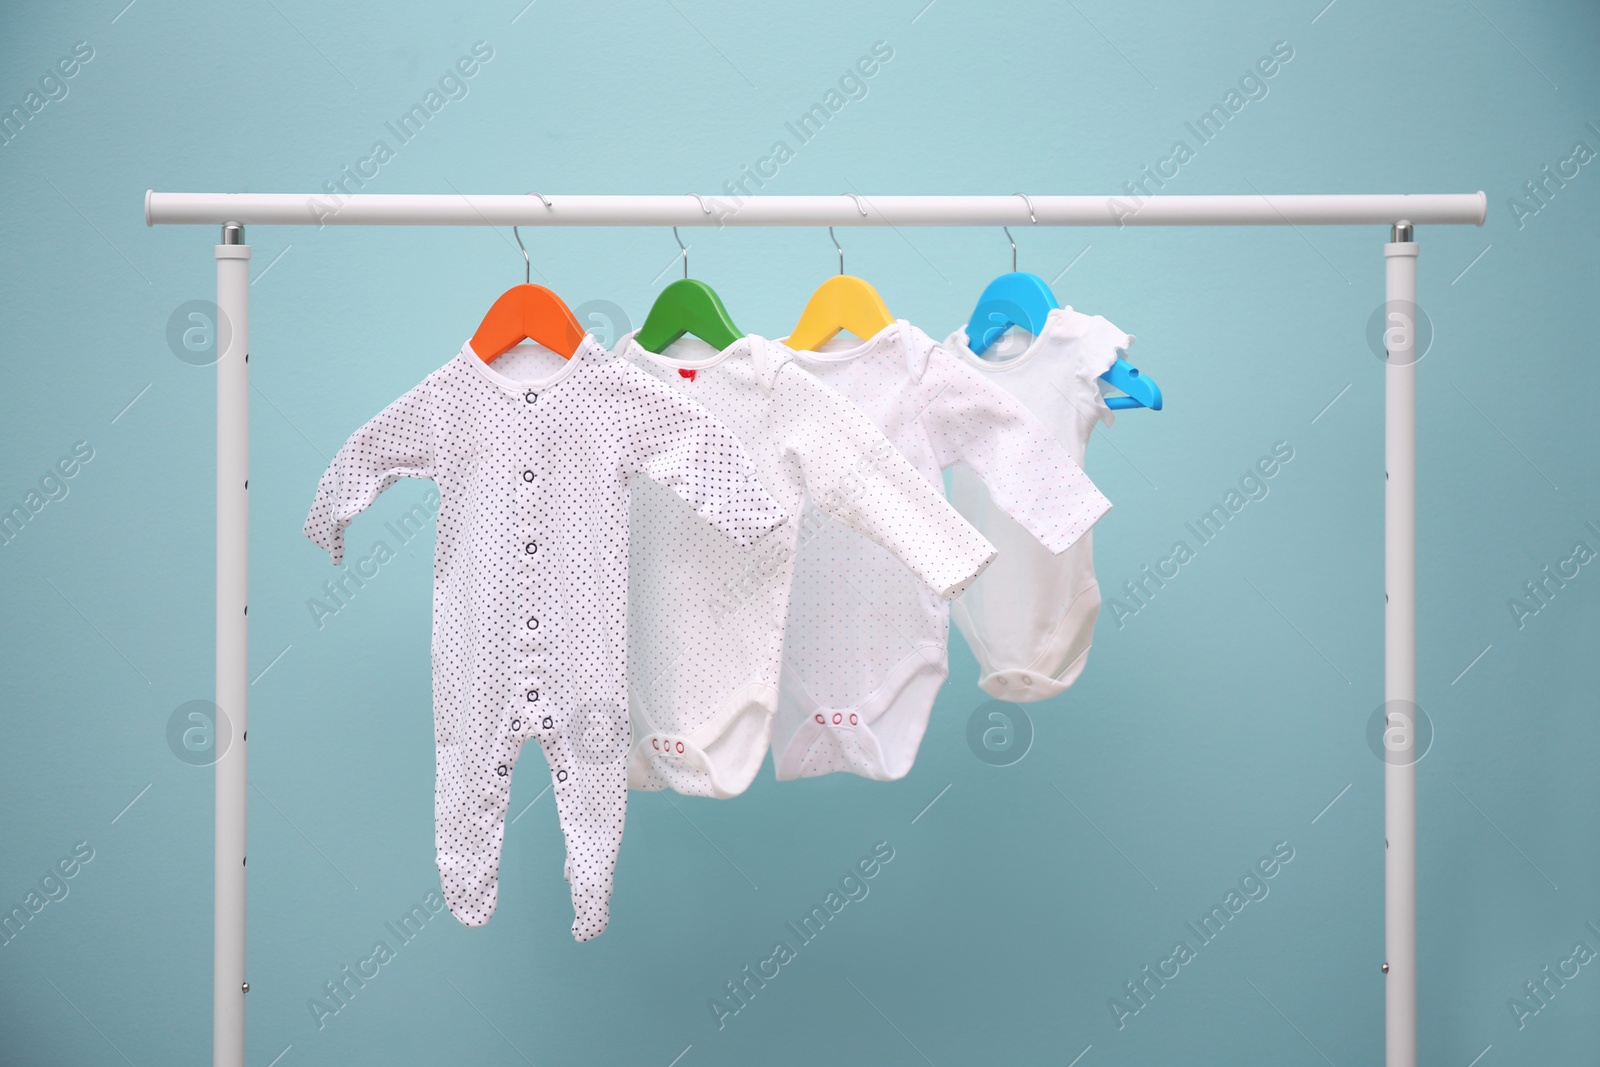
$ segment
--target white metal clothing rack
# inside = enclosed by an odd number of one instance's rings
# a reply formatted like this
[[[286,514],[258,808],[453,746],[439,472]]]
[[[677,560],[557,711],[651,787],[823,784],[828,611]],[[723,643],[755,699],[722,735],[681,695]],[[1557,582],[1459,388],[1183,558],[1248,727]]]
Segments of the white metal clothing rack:
[[[1234,195],[1123,197],[1087,196],[761,196],[738,199],[699,196],[387,195],[148,193],[145,199],[146,224],[222,224],[224,242],[216,247],[218,324],[216,702],[229,719],[235,740],[216,761],[214,963],[214,1066],[244,1067],[247,738],[248,447],[249,249],[244,225],[418,226],[535,225],[584,226],[985,226],[1033,224],[1065,226],[1390,225],[1385,257],[1385,703],[1393,760],[1385,763],[1385,903],[1386,1067],[1416,1065],[1416,954],[1414,721],[1409,717],[1416,700],[1415,503],[1415,371],[1416,225],[1482,225],[1488,208],[1485,193],[1388,195]]]

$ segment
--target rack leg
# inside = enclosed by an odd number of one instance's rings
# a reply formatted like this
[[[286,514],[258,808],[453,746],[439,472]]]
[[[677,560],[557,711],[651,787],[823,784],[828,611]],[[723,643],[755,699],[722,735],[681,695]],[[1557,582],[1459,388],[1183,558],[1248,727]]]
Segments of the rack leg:
[[[1416,536],[1416,272],[1418,249],[1410,223],[1395,224],[1390,242],[1384,248],[1386,270],[1385,539],[1385,700],[1389,724],[1405,742],[1385,763],[1385,837],[1386,1067],[1415,1067],[1417,1060],[1416,915],[1416,630],[1415,558]]]
[[[243,226],[232,222],[223,226],[223,243],[214,248],[217,265],[217,442],[216,703],[220,713],[215,735],[219,747],[228,739],[215,764],[214,977],[213,1067],[244,1067],[245,1008],[246,886],[247,731],[248,447],[249,248],[245,243]],[[229,728],[221,726],[221,715],[226,715]]]

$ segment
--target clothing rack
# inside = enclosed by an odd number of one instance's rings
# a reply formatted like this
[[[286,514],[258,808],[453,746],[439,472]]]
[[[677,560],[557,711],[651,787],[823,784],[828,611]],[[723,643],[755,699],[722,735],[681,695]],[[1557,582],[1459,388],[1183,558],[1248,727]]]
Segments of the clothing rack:
[[[215,247],[218,296],[216,700],[236,739],[215,761],[214,1067],[244,1067],[247,748],[248,437],[249,257],[244,225],[417,226],[1000,226],[1212,226],[1387,225],[1391,236],[1385,246],[1385,665],[1385,883],[1386,1067],[1416,1067],[1416,835],[1415,831],[1416,557],[1415,342],[1417,225],[1483,225],[1488,207],[1485,193],[1362,195],[1024,196],[629,196],[290,194],[147,193],[144,208],[146,225],[221,224],[223,242]]]

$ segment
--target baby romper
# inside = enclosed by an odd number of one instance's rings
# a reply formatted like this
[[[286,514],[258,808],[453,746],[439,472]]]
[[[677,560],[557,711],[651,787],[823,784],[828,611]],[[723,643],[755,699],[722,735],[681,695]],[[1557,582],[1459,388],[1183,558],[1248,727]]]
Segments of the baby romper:
[[[634,734],[628,784],[634,788],[724,798],[743,792],[757,773],[767,750],[781,668],[784,630],[798,542],[815,530],[820,511],[882,545],[943,598],[955,597],[993,559],[994,550],[893,446],[855,405],[795,363],[791,349],[751,335],[720,351],[694,338],[683,338],[658,355],[641,348],[630,334],[616,350],[645,372],[701,403],[728,427],[751,457],[762,484],[783,506],[789,520],[752,547],[740,547],[721,536],[673,493],[639,477],[632,498],[632,526],[651,535],[636,537],[630,547],[629,704]]]
[[[886,781],[903,777],[913,764],[937,692],[948,673],[948,606],[882,547],[825,518],[799,555],[772,746],[777,776],[783,780],[843,771]],[[829,341],[820,352],[797,352],[796,361],[856,402],[933,486],[943,489],[941,471],[960,460],[982,475],[999,505],[1052,552],[1063,551],[1087,531],[1110,506],[1068,454],[1021,403],[901,319],[865,342]]]
[[[549,767],[567,849],[577,940],[588,940],[604,930],[626,806],[626,657],[630,483],[637,473],[673,490],[722,534],[751,546],[787,516],[760,485],[753,467],[733,436],[702,407],[616,358],[587,335],[571,359],[526,342],[486,365],[469,346],[351,436],[323,475],[304,532],[341,563],[344,527],[400,477],[432,479],[440,491],[434,576],[432,653],[436,751],[436,847],[443,891],[452,913],[468,927],[486,924],[496,907],[497,878],[513,769],[525,740],[537,740]]]
[[[1039,701],[1063,693],[1080,676],[1088,655],[1101,598],[1093,567],[1091,530],[1060,554],[1052,555],[995,504],[978,474],[960,463],[951,470],[951,500],[961,512],[1001,548],[1000,558],[952,607],[952,616],[980,663],[979,687],[993,696],[1015,702]],[[972,353],[964,328],[953,334],[944,345],[955,355],[1026,405],[1083,467],[1089,436],[1099,420],[1111,425],[1114,416],[1104,401],[1098,378],[1135,339],[1099,316],[1089,316],[1069,307],[1052,310],[1038,335],[1011,359],[985,359]],[[1031,339],[1015,334],[1019,343]]]

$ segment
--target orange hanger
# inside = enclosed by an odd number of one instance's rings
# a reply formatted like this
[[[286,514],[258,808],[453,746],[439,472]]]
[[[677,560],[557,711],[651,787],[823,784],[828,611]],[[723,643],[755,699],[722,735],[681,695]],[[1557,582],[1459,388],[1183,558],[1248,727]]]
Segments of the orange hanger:
[[[586,333],[569,307],[551,289],[531,283],[531,262],[516,227],[512,227],[525,261],[525,283],[509,289],[496,300],[471,339],[471,348],[487,364],[523,340],[531,340],[569,359],[576,351]],[[550,203],[541,195],[547,207]]]

